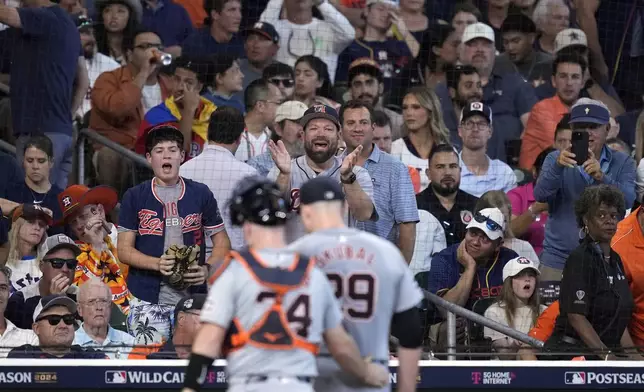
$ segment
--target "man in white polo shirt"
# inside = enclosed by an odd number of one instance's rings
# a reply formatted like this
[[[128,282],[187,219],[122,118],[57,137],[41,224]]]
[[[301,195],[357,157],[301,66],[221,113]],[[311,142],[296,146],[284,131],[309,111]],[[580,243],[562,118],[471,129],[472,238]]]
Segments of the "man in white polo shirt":
[[[248,176],[257,174],[257,170],[243,162],[235,158],[235,153],[239,147],[241,138],[244,131],[244,117],[237,109],[230,107],[221,107],[211,115],[208,131],[208,143],[200,155],[183,164],[180,169],[180,176],[189,179],[206,184],[213,193],[218,205],[223,206],[228,205],[231,196],[239,180]],[[240,227],[232,225],[228,208],[220,208],[226,230],[229,236],[232,249],[239,249],[245,246],[244,236]],[[209,238],[206,238],[206,258],[211,254],[212,244]]]
[[[28,344],[38,346],[38,338],[32,330],[25,329],[21,329],[3,316],[0,319],[0,358],[6,358],[9,351],[13,348]],[[0,315],[3,315],[7,305],[9,296],[11,271],[8,267],[0,266]]]

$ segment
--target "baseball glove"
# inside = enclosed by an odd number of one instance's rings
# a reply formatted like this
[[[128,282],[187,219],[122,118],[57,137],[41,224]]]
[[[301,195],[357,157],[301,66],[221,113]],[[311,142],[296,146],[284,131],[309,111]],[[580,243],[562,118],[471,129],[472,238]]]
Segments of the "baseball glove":
[[[185,290],[189,285],[184,282],[184,275],[190,268],[197,267],[200,253],[200,245],[184,246],[173,245],[164,252],[168,255],[175,257],[175,263],[172,270],[172,274],[168,278],[168,282],[175,290]]]

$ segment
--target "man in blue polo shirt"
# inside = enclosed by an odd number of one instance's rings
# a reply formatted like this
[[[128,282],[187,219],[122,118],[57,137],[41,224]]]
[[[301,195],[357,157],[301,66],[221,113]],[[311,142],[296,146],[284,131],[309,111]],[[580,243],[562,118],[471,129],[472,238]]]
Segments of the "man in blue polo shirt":
[[[470,308],[477,299],[495,297],[500,295],[503,284],[502,269],[508,261],[518,256],[513,250],[503,247],[503,235],[506,225],[503,213],[497,208],[486,208],[475,214],[468,225],[465,239],[459,243],[448,247],[434,256],[432,260],[431,272],[428,276],[427,289],[432,292],[457,305]]]
[[[357,223],[356,227],[392,241],[397,244],[408,263],[412,260],[416,235],[416,224],[419,220],[418,211],[416,207],[414,188],[407,168],[402,162],[388,154],[381,151],[373,142],[373,109],[365,103],[358,101],[350,101],[343,105],[340,111],[340,120],[342,124],[342,133],[346,146],[345,155],[351,153],[359,146],[363,147],[356,164],[363,167],[369,172],[374,188],[374,202],[380,218],[376,221],[362,221]]]
[[[65,10],[48,0],[22,0],[23,7],[17,9],[4,5],[0,5],[0,22],[16,29],[12,62],[10,86],[11,96],[11,111],[14,134],[18,136],[16,144],[20,162],[25,141],[32,135],[46,134],[52,141],[54,146],[54,164],[50,176],[51,182],[64,189],[72,163],[72,92],[81,50],[80,39],[76,26]]]
[[[585,188],[592,185],[607,184],[615,186],[621,190],[624,195],[626,206],[632,206],[635,199],[635,188],[636,170],[634,160],[625,154],[611,149],[606,146],[610,117],[609,109],[602,102],[582,97],[571,107],[570,122],[573,131],[588,132],[589,142],[588,158],[581,166],[576,163],[575,155],[570,150],[556,151],[549,154],[545,160],[534,191],[535,201],[548,203],[549,216],[546,225],[544,247],[540,259],[541,280],[546,281],[560,281],[567,257],[579,245],[580,231],[575,217],[574,204]]]
[[[483,103],[490,106],[494,114],[495,128],[500,131],[493,134],[488,146],[487,153],[490,158],[497,159],[507,162],[506,151],[506,145],[511,146],[513,140],[519,140],[532,108],[537,101],[533,88],[517,73],[500,72],[495,65],[495,38],[493,28],[480,22],[467,26],[463,34],[463,53],[461,60],[463,64],[474,66],[477,70],[483,87]],[[458,114],[453,110],[447,89],[444,84],[439,84],[435,89],[441,100],[444,120],[447,127],[452,130],[457,128],[458,120]],[[518,160],[519,147],[514,153]]]

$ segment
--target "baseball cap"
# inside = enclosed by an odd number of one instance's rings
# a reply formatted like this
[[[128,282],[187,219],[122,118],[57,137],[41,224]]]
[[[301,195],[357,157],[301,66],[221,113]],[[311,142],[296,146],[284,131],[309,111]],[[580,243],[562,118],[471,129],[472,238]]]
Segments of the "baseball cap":
[[[324,105],[314,105],[305,111],[304,116],[300,119],[300,123],[304,128],[311,120],[321,118],[331,121],[340,129],[340,125],[338,112],[330,106]]]
[[[473,218],[467,226],[466,229],[475,228],[482,230],[490,240],[495,240],[503,237],[505,229],[505,218],[502,212],[497,208],[485,208],[475,214]]]
[[[252,33],[258,34],[267,38],[276,44],[279,43],[280,39],[279,33],[278,33],[273,25],[269,23],[265,22],[256,22],[253,26],[249,28],[244,31],[244,36],[246,37]]]
[[[76,314],[77,310],[77,303],[66,295],[58,294],[56,295],[51,295],[42,297],[34,313],[33,317],[34,323],[38,318],[39,316],[47,310],[57,306],[63,306],[67,308],[72,314]],[[37,309],[40,307],[40,310]]]
[[[186,312],[192,310],[201,310],[206,302],[207,296],[206,294],[194,294],[184,297],[180,300],[175,308],[174,313],[175,322],[180,312]]]
[[[522,13],[510,13],[503,22],[501,26],[501,32],[504,33],[510,32],[531,33],[536,33],[536,26],[532,19]]]
[[[538,276],[540,273],[536,264],[531,260],[525,257],[520,256],[512,259],[507,262],[503,269],[503,273],[502,273],[504,282],[508,277],[513,277],[519,274],[526,269],[533,269]]]
[[[311,204],[322,201],[344,201],[345,197],[340,183],[336,180],[327,176],[319,176],[308,181],[303,184],[300,190],[300,203],[303,205]]]
[[[383,3],[394,7],[399,7],[399,0],[367,0],[366,2],[366,6],[368,6],[379,3]]]
[[[73,252],[75,257],[79,256],[81,252],[80,248],[76,245],[72,239],[67,236],[63,234],[59,234],[47,237],[43,243],[39,246],[37,254],[37,259],[42,260],[46,255],[59,249],[68,249]]]
[[[554,48],[555,52],[558,52],[563,49],[570,46],[581,46],[586,47],[588,46],[586,34],[582,30],[573,28],[565,29],[558,33],[555,39]]]
[[[78,15],[73,15],[72,18],[78,30],[81,30],[87,28],[93,27],[94,23],[92,19],[89,17],[85,15],[81,14],[76,14]]]
[[[495,39],[494,31],[491,27],[486,24],[479,22],[472,24],[467,26],[463,33],[462,43],[466,43],[477,38],[483,38],[488,40],[494,43]]]
[[[460,119],[461,123],[474,115],[478,115],[483,116],[487,120],[490,125],[492,124],[492,111],[490,107],[480,102],[473,102],[468,104],[462,109]]]
[[[178,138],[179,142],[179,145],[183,145],[184,136],[181,132],[176,126],[166,123],[162,123],[162,124],[154,126],[146,130],[145,143],[146,147],[151,144],[155,137],[168,137],[172,135]]]
[[[610,113],[607,107],[602,103],[598,101],[590,99],[584,99],[582,98],[572,106],[570,114],[570,124],[577,123],[590,123],[603,125],[610,123]]]
[[[380,81],[384,80],[383,79],[383,74],[378,63],[374,60],[365,56],[364,58],[359,58],[350,63],[348,70],[348,78],[349,84],[354,77],[362,73],[366,74],[371,75]]]
[[[287,101],[278,106],[277,110],[276,108],[275,122],[278,123],[284,120],[298,121],[302,118],[308,107],[302,102],[292,100],[294,101]]]
[[[22,218],[28,220],[42,219],[50,227],[53,223],[53,219],[52,215],[39,205],[35,204],[21,204],[13,210],[12,217],[12,222],[15,222],[18,218]]]

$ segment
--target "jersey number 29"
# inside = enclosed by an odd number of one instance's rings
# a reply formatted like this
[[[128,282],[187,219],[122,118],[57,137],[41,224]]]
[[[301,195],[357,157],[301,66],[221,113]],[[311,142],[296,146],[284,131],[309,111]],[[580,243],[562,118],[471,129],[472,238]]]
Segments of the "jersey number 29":
[[[327,273],[327,277],[335,288],[335,296],[344,302],[344,310],[346,318],[353,321],[367,321],[372,318],[375,309],[376,301],[376,278],[373,274],[364,272],[343,275],[336,273]]]

